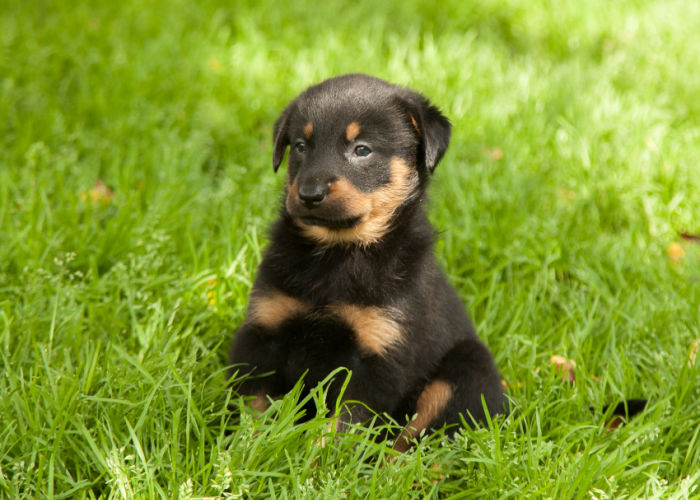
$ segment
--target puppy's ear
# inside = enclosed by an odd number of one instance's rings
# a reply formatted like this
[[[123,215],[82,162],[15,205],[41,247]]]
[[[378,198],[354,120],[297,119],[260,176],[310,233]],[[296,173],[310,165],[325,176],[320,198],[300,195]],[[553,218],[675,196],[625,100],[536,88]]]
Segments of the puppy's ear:
[[[276,173],[283,159],[285,151],[290,142],[289,143],[288,128],[288,124],[292,106],[291,105],[287,107],[276,121],[274,126],[273,139],[273,168]]]
[[[413,92],[408,99],[408,109],[411,122],[417,133],[421,141],[424,164],[431,173],[434,171],[437,165],[444,155],[448,147],[451,135],[451,126],[448,119],[422,95]]]

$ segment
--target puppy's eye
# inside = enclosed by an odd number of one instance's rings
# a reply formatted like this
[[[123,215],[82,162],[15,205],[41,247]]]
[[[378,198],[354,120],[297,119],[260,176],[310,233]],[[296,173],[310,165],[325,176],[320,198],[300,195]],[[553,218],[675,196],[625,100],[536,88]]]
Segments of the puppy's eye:
[[[305,143],[301,141],[297,142],[296,142],[294,146],[295,150],[300,153],[304,153],[307,151],[307,147]]]
[[[357,145],[359,146],[355,147],[354,152],[357,156],[364,157],[369,156],[372,152],[370,148],[364,145]]]

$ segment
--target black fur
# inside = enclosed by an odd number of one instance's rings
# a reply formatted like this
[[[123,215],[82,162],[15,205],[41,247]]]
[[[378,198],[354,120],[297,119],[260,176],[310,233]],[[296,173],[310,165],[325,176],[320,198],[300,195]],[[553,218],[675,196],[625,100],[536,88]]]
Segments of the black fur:
[[[234,337],[230,353],[231,372],[274,373],[265,377],[246,377],[240,388],[241,394],[274,397],[289,391],[306,370],[305,386],[314,386],[340,365],[353,371],[344,400],[359,400],[378,412],[385,412],[400,422],[417,413],[416,403],[425,385],[436,379],[449,383],[451,396],[427,427],[434,428],[461,422],[459,415],[468,412],[475,421],[484,421],[482,395],[492,415],[508,409],[500,377],[487,348],[480,342],[460,300],[435,261],[433,254],[434,231],[423,209],[428,178],[444,154],[450,140],[450,125],[446,118],[420,94],[365,75],[348,75],[330,79],[306,90],[286,108],[275,124],[273,166],[276,171],[291,144],[286,195],[292,199],[283,205],[279,219],[272,226],[270,244],[266,250],[251,294],[252,298],[277,293],[305,304],[305,309],[287,316],[280,314],[281,324],[265,327],[252,310]],[[393,190],[391,161],[403,161],[415,176],[397,206],[392,206],[388,223],[376,241],[319,242],[305,233],[303,221],[330,234],[360,224],[344,194],[352,193],[358,203],[382,190]],[[361,345],[350,321],[328,312],[338,303],[390,314],[402,337],[378,354]],[[309,209],[299,203],[294,184],[302,189],[327,193],[328,199]],[[342,178],[353,187],[331,202],[328,189]],[[341,418],[361,423],[370,416],[368,411],[358,406]],[[354,121],[361,131],[356,139],[348,140],[347,126]],[[339,385],[333,385],[329,395],[331,405],[338,394]],[[371,148],[369,156],[359,156],[358,145]],[[309,137],[304,127],[314,128]]]

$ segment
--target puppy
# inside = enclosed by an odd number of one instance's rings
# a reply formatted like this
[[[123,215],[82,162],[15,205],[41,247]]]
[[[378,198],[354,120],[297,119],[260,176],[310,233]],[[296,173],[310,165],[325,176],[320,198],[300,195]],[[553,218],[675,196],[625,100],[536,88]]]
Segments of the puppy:
[[[402,451],[421,431],[459,423],[464,413],[467,423],[485,421],[484,402],[491,415],[508,409],[499,374],[489,351],[478,338],[464,308],[433,257],[435,233],[424,212],[426,185],[449,144],[451,127],[447,119],[420,94],[362,74],[334,77],[307,89],[288,105],[274,126],[273,168],[276,172],[289,145],[290,149],[284,200],[279,218],[271,228],[270,239],[251,293],[246,319],[235,335],[230,351],[231,373],[269,375],[244,378],[239,392],[253,397],[250,405],[259,411],[268,407],[268,398],[286,393],[305,374],[305,387],[313,387],[337,367],[347,367],[352,374],[342,399],[363,404],[346,404],[338,417],[339,427],[369,419],[373,412],[385,412],[399,422],[411,418],[394,445]],[[334,381],[329,388],[329,402],[337,401],[343,381]],[[315,410],[310,404],[306,414],[312,416]]]

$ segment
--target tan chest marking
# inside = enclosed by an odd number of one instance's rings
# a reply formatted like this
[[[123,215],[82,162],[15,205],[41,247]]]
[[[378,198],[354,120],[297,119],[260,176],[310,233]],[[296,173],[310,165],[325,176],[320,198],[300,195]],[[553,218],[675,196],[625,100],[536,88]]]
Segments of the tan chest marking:
[[[326,307],[327,313],[340,318],[353,329],[357,343],[363,351],[382,356],[393,346],[400,344],[403,340],[403,334],[399,323],[400,313],[396,310],[390,308],[368,307],[346,304],[334,304]]]
[[[401,452],[407,451],[410,446],[410,441],[420,434],[422,430],[427,428],[440,414],[444,410],[452,396],[453,391],[451,386],[447,381],[436,379],[426,385],[418,398],[416,405],[416,417],[404,428],[394,444],[394,449]]]
[[[277,290],[263,291],[253,291],[249,304],[247,321],[271,330],[277,330],[287,319],[308,314],[319,317],[329,317],[338,318],[345,322],[353,330],[357,343],[363,351],[384,356],[392,346],[399,344],[403,341],[403,335],[399,321],[401,315],[399,311],[393,308],[367,307],[341,303],[331,304],[314,310],[305,302],[287,295]]]
[[[272,291],[254,292],[251,296],[250,303],[248,309],[248,317],[252,323],[271,329],[277,329],[283,322],[292,317],[304,314],[309,310],[309,305],[298,299],[289,296],[277,290],[270,290]]]

